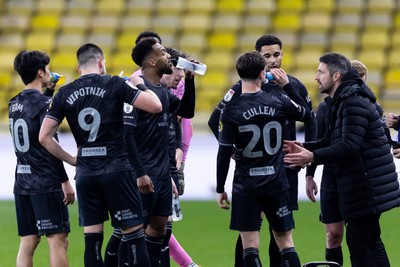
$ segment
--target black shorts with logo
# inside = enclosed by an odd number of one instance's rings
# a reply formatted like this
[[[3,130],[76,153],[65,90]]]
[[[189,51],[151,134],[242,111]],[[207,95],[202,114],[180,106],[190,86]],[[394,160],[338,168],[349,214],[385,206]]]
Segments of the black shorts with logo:
[[[64,195],[62,191],[57,191],[55,192],[45,193],[33,195],[20,195],[16,194],[14,195],[17,219],[18,231],[18,236],[37,235],[48,235],[58,233],[70,233],[70,228],[69,215],[67,206],[63,204]]]
[[[153,216],[158,216],[167,217],[172,215],[172,183],[171,179],[154,179],[152,180],[154,187],[154,192],[147,194],[141,194],[142,201],[145,219],[148,223],[149,218]]]
[[[266,196],[255,196],[250,194],[240,193],[232,193],[232,208],[230,229],[241,231],[260,231],[260,217],[261,211],[263,211],[268,221],[271,228],[275,231],[282,232],[294,229],[294,223],[289,192],[290,191],[286,190],[275,194]]]
[[[143,223],[143,212],[139,192],[137,187],[136,180],[129,169],[125,171],[114,172],[101,175],[89,176],[76,176],[76,187],[79,210],[79,221],[81,226],[89,226],[103,223],[108,220],[108,212],[111,217],[111,223],[113,227],[118,228],[131,227]]]

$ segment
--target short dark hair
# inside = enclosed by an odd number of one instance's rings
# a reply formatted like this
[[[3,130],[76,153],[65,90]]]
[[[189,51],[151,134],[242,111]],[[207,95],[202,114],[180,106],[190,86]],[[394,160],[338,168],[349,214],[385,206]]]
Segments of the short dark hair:
[[[83,45],[77,50],[77,58],[79,66],[85,65],[89,63],[93,63],[98,60],[98,58],[104,57],[102,49],[98,46],[92,43],[88,43]]]
[[[142,39],[154,38],[158,39],[158,40],[160,44],[162,43],[162,39],[161,38],[156,32],[150,31],[142,31],[137,37],[135,41],[135,44],[137,44],[142,41]]]
[[[281,50],[282,48],[282,41],[277,37],[273,35],[268,34],[260,37],[256,42],[255,47],[256,51],[260,52],[262,47],[265,46],[275,45],[278,44]]]
[[[351,68],[351,64],[349,59],[343,55],[339,53],[332,52],[328,52],[319,58],[319,61],[326,64],[328,68],[330,76],[331,75],[332,76],[335,72],[339,72],[341,75],[341,80],[350,72]]]
[[[50,58],[46,53],[35,50],[31,51],[24,50],[19,52],[15,58],[13,63],[14,69],[20,76],[24,84],[26,85],[30,83],[36,79],[36,76],[39,69],[46,71],[46,67],[50,62]]]
[[[153,45],[157,43],[154,39],[146,39],[142,41],[136,44],[136,45],[132,50],[131,57],[134,62],[139,66],[142,67],[143,64],[147,56],[153,52],[154,51],[153,46]]]
[[[178,57],[185,58],[185,59],[188,58],[188,54],[186,52],[179,50],[175,48],[169,47],[165,47],[166,52],[170,55],[171,60],[177,59]]]
[[[238,74],[241,79],[245,79],[254,80],[258,78],[261,72],[265,69],[266,63],[265,59],[258,53],[258,52],[254,51],[252,52],[248,52],[242,55],[237,59],[236,64],[236,69]]]

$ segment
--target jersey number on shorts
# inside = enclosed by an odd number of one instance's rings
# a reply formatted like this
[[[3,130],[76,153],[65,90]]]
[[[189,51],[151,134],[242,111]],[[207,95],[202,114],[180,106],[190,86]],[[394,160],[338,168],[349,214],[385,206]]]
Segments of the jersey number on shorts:
[[[274,155],[278,152],[282,145],[282,127],[280,123],[275,121],[271,121],[264,126],[262,130],[262,137],[261,135],[261,131],[260,127],[254,124],[239,126],[239,132],[243,133],[246,132],[252,132],[253,134],[252,138],[242,152],[242,156],[249,158],[256,158],[264,156],[262,151],[253,151],[253,150],[261,138],[263,138],[263,142],[265,151],[270,155]],[[274,147],[271,146],[271,133],[272,128],[276,131],[276,137],[277,139]]]
[[[10,130],[14,145],[16,151],[22,152],[24,153],[28,151],[30,147],[29,137],[28,132],[28,126],[25,120],[21,118],[17,119],[14,124],[14,121],[11,117],[9,120],[9,124]]]
[[[96,140],[99,128],[101,121],[101,115],[96,109],[89,107],[81,110],[78,115],[78,122],[80,127],[85,131],[90,131],[88,139],[88,142],[93,142]],[[90,116],[90,118],[87,117]]]

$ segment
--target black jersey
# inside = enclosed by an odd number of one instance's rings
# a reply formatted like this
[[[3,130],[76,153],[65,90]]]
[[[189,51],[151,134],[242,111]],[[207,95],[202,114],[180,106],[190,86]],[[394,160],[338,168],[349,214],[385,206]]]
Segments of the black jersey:
[[[242,94],[236,101],[226,105],[221,114],[220,123],[219,142],[220,146],[234,146],[236,166],[233,187],[233,192],[244,192],[257,194],[259,195],[276,193],[288,188],[288,184],[284,167],[282,148],[285,128],[285,124],[288,118],[304,121],[311,118],[311,112],[298,105],[285,95],[274,96],[263,91],[250,94]],[[219,176],[217,179],[218,183],[226,181]]]
[[[140,92],[139,90],[132,87],[130,82],[116,76],[92,74],[82,76],[73,82],[62,87],[55,96],[52,103],[47,116],[61,122],[66,117],[78,147],[78,154],[76,168],[78,174],[85,175],[98,175],[118,171],[131,170],[132,168],[128,160],[127,151],[123,130],[123,110],[124,102],[133,104]]]
[[[34,89],[25,89],[9,101],[9,127],[13,142],[17,159],[17,164],[15,174],[14,194],[22,194],[26,195],[52,192],[61,190],[61,183],[66,182],[68,178],[62,162],[50,154],[39,142],[38,137],[42,121],[48,109],[51,98],[43,95],[38,91]]]
[[[162,112],[157,114],[150,113],[137,109],[124,109],[124,123],[129,127],[135,127],[134,134],[139,160],[143,166],[141,166],[146,174],[152,179],[170,179],[169,170],[169,140],[170,114],[176,112],[180,105],[180,99],[169,92],[162,84],[155,85],[144,79],[146,87],[153,91],[158,97],[162,104]]]

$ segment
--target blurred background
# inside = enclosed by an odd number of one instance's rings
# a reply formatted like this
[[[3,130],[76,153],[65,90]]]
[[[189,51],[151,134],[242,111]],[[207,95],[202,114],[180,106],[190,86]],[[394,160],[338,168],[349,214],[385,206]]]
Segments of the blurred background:
[[[207,74],[196,78],[197,90],[196,116],[194,122],[196,129],[206,129],[206,122],[210,113],[229,88],[237,79],[234,67],[235,60],[239,54],[254,49],[255,42],[261,35],[269,33],[276,35],[283,41],[284,54],[282,67],[290,74],[300,79],[307,87],[316,108],[321,98],[314,79],[319,58],[324,52],[333,51],[342,53],[351,59],[357,59],[365,63],[369,71],[367,82],[376,94],[386,112],[400,112],[400,0],[394,0],[0,0],[0,123],[7,129],[7,101],[24,86],[13,69],[13,58],[22,49],[46,50],[51,58],[51,70],[66,76],[67,83],[77,77],[75,52],[79,46],[86,42],[96,43],[104,50],[109,74],[118,74],[123,70],[127,75],[138,68],[132,61],[130,55],[136,37],[142,30],[155,30],[162,38],[164,46],[172,46],[185,51],[207,65]]]

